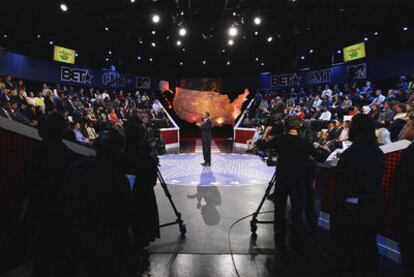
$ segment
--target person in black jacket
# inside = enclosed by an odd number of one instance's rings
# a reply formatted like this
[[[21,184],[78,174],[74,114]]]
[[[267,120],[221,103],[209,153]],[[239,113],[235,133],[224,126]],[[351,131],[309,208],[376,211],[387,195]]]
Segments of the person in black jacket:
[[[375,122],[365,114],[358,114],[352,118],[349,134],[349,138],[353,143],[341,156],[337,167],[336,184],[334,189],[333,208],[330,220],[330,232],[333,254],[333,259],[336,269],[335,273],[341,276],[377,276],[379,268],[379,260],[376,237],[384,215],[384,204],[381,180],[384,170],[384,155],[378,146],[375,134]]]
[[[305,228],[303,217],[306,203],[305,180],[305,176],[307,173],[307,169],[310,156],[314,157],[321,162],[325,161],[329,153],[318,152],[305,138],[299,136],[298,132],[301,122],[297,117],[288,117],[285,122],[285,126],[286,134],[275,138],[271,142],[271,147],[277,154],[277,180],[274,193],[275,209],[275,237],[278,248],[282,250],[285,248],[286,230],[286,212],[287,198],[290,197],[291,205],[292,225],[291,247],[299,253],[303,249]]]
[[[126,144],[124,153],[121,159],[121,165],[126,175],[131,175],[134,180],[132,190],[132,223],[137,250],[141,251],[157,238],[160,238],[158,210],[155,194],[153,189],[156,184],[159,160],[155,152],[150,149],[148,144],[145,139],[145,130],[142,126],[135,123],[129,123],[126,128],[125,132],[126,138]]]
[[[396,172],[395,186],[396,190],[396,220],[398,239],[400,246],[401,255],[407,276],[414,276],[414,236],[413,238],[414,230],[414,201],[411,199],[414,194],[413,177],[414,153],[414,143],[411,144],[404,152],[402,156]],[[405,130],[404,138],[413,141],[414,139],[414,118],[412,117],[407,124]]]
[[[130,233],[131,218],[130,191],[128,180],[118,164],[124,145],[124,138],[117,130],[111,129],[101,133],[96,143],[97,157],[72,164],[66,172],[62,196],[65,220],[65,225],[69,233],[68,240],[68,247],[65,251],[68,259],[71,261],[70,276],[121,276],[130,275],[133,269],[132,239]]]
[[[204,112],[202,116],[202,122],[198,123],[198,125],[201,129],[201,136],[203,152],[204,163],[202,163],[202,166],[211,166],[211,151],[212,131],[211,133],[212,127],[212,123],[209,117],[210,116],[208,112]]]
[[[63,177],[66,170],[72,162],[76,161],[79,157],[66,146],[62,141],[63,133],[66,127],[65,119],[59,114],[53,113],[49,115],[41,117],[38,126],[38,131],[42,141],[34,145],[26,160],[25,167],[25,178],[27,197],[25,212],[26,218],[26,222],[30,224],[33,239],[32,248],[33,276],[55,276],[60,275],[65,272],[65,262],[62,255],[66,232],[63,226],[63,213],[60,198],[63,182]]]

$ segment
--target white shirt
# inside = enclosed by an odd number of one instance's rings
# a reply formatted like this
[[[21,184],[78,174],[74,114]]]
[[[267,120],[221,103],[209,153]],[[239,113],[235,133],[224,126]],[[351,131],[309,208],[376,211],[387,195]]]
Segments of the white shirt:
[[[322,100],[320,99],[315,99],[313,102],[312,107],[318,107],[322,104]]]
[[[320,115],[319,120],[328,121],[330,120],[332,115],[331,116],[331,112],[327,110],[327,111],[324,112]]]
[[[381,95],[380,95],[375,98],[373,100],[370,105],[370,106],[377,105],[381,105],[385,99],[385,96]]]
[[[154,101],[154,103],[152,105],[152,109],[156,112],[158,113],[159,112],[163,109],[162,108],[158,101]]]
[[[348,138],[349,128],[344,128],[341,132],[338,138],[338,141],[344,141],[348,140]]]
[[[332,90],[328,89],[325,89],[324,91],[323,89],[322,96],[320,97],[324,98],[325,96],[329,96],[327,97],[332,98]]]

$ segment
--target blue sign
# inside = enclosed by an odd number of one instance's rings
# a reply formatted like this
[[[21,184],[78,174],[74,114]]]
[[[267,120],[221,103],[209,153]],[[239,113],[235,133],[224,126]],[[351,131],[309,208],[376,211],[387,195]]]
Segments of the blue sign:
[[[151,89],[151,78],[147,77],[121,73],[113,70],[100,70],[64,65],[60,63],[33,58],[3,50],[0,49],[0,75],[9,75],[18,78],[51,83],[60,83],[70,85],[74,85],[96,87],[101,87],[119,89]]]

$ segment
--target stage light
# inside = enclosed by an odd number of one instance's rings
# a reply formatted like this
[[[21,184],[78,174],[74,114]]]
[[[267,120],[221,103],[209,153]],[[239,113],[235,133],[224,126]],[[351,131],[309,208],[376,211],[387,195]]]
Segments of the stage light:
[[[341,50],[337,50],[337,53],[340,54],[343,52]]]
[[[52,45],[53,45],[53,41],[49,41],[49,44]]]
[[[60,4],[60,8],[63,12],[67,12],[68,10],[68,6],[64,3],[62,3]]]
[[[182,51],[185,52],[187,50],[184,48],[182,48]]]
[[[76,57],[80,56],[79,55],[76,51],[75,56]]]
[[[179,66],[183,66],[183,62],[178,63],[181,65]]]
[[[149,60],[151,62],[154,60],[150,57]]]
[[[105,29],[104,27],[105,31],[109,31],[110,30],[109,27],[105,27]]]
[[[408,31],[408,27],[403,27],[403,31]]]
[[[234,41],[231,39],[229,40],[228,41],[228,45],[230,46],[234,45]]]
[[[309,52],[311,54],[315,51],[312,49],[310,49]]]
[[[9,35],[5,34],[4,33],[3,38],[7,38],[8,36]]]
[[[238,29],[236,27],[232,26],[233,27],[230,27],[228,32],[231,37],[235,37],[238,33]]]
[[[368,37],[366,37],[365,36],[364,41],[368,41]]]
[[[151,42],[151,46],[154,47],[156,47],[156,43],[155,42]]]
[[[39,34],[37,34],[37,38],[40,39],[41,37],[41,35]]]
[[[142,58],[141,56],[138,56],[137,59],[138,60],[140,61]]]
[[[143,44],[143,41],[141,40],[138,41],[140,42],[138,43]]]
[[[205,65],[206,63],[205,59],[204,61],[203,59],[202,64]]]
[[[305,56],[301,56],[301,60],[304,60],[305,58]]]
[[[237,15],[236,12],[232,12],[234,13],[231,15],[236,16]]]
[[[183,27],[179,29],[179,35],[183,37],[184,36],[185,36],[187,32],[185,28],[183,28]]]
[[[264,65],[263,61],[260,65],[263,67]]]
[[[160,16],[158,14],[154,14],[152,17],[152,22],[156,24],[158,24],[160,20]]]
[[[257,30],[256,32],[255,30],[254,35],[257,36],[258,34]]]
[[[181,45],[181,41],[179,40],[177,40],[176,45],[179,46]]]
[[[259,17],[255,17],[254,20],[254,24],[256,25],[260,25],[261,23],[261,18]]]
[[[273,39],[272,35],[271,37],[270,35],[267,39],[268,42],[271,42]]]
[[[259,59],[257,56],[255,59],[256,62],[260,60]]]
[[[230,61],[227,61],[226,63],[228,66],[231,65]]]
[[[224,49],[223,48],[221,52],[224,53],[227,51]]]
[[[136,1],[134,0],[130,0],[131,3],[134,3]]]
[[[377,32],[375,32],[374,35],[376,36],[380,33]]]
[[[112,51],[110,49],[108,52],[109,55],[112,55]]]
[[[152,35],[155,35],[156,33],[156,31],[154,29],[152,32]]]
[[[109,60],[109,58],[104,59],[108,62]]]

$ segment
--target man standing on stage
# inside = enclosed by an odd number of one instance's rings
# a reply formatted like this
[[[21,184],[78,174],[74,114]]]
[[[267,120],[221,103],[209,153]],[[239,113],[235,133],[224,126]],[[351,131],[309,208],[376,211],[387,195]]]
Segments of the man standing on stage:
[[[203,166],[211,166],[211,147],[212,135],[211,131],[212,127],[212,123],[208,116],[210,116],[208,112],[204,112],[202,116],[202,122],[201,122],[197,124],[201,129],[201,135],[202,145],[203,151],[204,163],[200,164]]]

